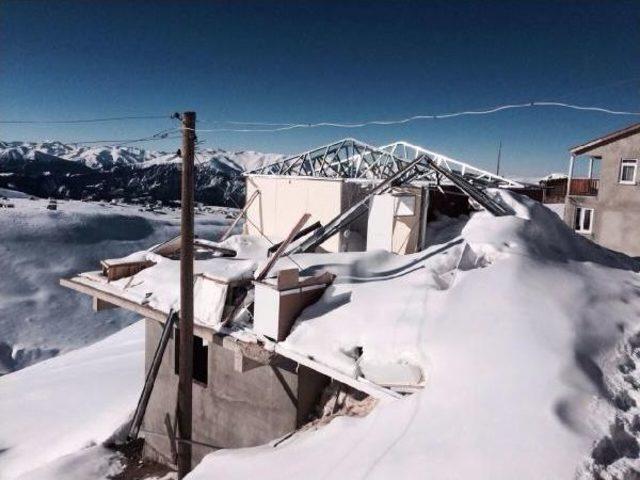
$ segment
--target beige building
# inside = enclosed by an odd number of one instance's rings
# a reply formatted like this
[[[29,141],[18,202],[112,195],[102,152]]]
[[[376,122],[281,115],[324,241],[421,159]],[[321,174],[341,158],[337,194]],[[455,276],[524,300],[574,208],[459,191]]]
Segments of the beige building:
[[[577,232],[586,236],[603,246],[633,256],[640,256],[640,123],[638,123],[575,147],[570,150],[569,184],[565,206],[565,222]],[[578,173],[582,167],[582,174]]]
[[[305,212],[312,214],[308,224],[318,221],[324,225],[364,197],[375,183],[356,179],[248,174],[247,179],[247,189],[246,194],[248,199],[258,192],[257,196],[247,209],[247,220],[245,227],[248,234],[265,236],[273,241],[282,241],[293,226]],[[411,253],[420,250],[427,221],[428,191],[419,187],[405,187],[401,189],[394,189],[388,194],[376,196],[370,210],[370,214],[363,215],[338,234],[330,238],[320,246],[322,250],[328,252],[363,251],[368,249],[381,248],[398,253]]]

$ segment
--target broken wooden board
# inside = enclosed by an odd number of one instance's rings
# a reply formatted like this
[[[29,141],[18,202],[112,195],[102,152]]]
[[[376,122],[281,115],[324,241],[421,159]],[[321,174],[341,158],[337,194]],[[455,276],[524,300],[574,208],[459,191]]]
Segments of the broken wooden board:
[[[105,260],[101,261],[103,275],[110,281],[114,281],[126,277],[132,276],[149,267],[155,265],[155,262],[149,260],[135,261],[129,261],[114,259],[116,260]]]

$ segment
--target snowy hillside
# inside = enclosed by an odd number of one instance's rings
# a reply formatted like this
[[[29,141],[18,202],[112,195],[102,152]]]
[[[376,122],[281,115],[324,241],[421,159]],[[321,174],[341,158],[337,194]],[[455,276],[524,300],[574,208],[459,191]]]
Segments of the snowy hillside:
[[[297,478],[360,478],[509,479],[626,478],[639,468],[640,371],[635,367],[640,357],[640,280],[637,261],[601,248],[573,233],[554,213],[534,201],[501,193],[517,212],[517,217],[493,217],[482,211],[467,220],[442,223],[436,243],[425,252],[400,257],[381,252],[340,255],[300,255],[295,262],[314,270],[328,268],[338,276],[319,303],[307,308],[286,341],[287,345],[344,371],[398,362],[398,366],[417,363],[425,369],[425,391],[395,402],[380,405],[364,419],[340,417],[324,428],[307,430],[277,445],[213,452],[188,478],[195,480],[208,478],[245,479],[258,470],[264,479]],[[447,274],[461,242],[466,241],[477,257],[473,266]],[[355,362],[352,353],[356,345],[364,354]]]
[[[7,480],[16,478],[33,470],[27,477],[36,480],[52,479],[59,480],[96,480],[106,478],[98,472],[117,472],[117,455],[107,450],[91,446],[106,441],[128,418],[143,382],[144,370],[144,322],[138,322],[100,342],[0,378],[0,453],[0,478]],[[86,457],[87,453],[96,459],[90,464],[92,475],[87,474],[88,469],[77,461],[78,457]],[[45,470],[59,470],[57,475],[46,476],[40,468],[53,461]],[[61,463],[70,467],[64,472],[59,471]]]
[[[158,152],[131,147],[84,147],[53,142],[38,143],[0,142],[0,188],[9,188],[40,197],[103,200],[122,198],[128,200],[172,202],[180,198],[180,157],[174,152]],[[232,152],[213,149],[199,149],[196,154],[196,200],[211,205],[234,205],[240,202],[244,191],[244,182],[241,173],[278,160],[281,156],[250,151]]]
[[[101,259],[121,256],[135,250],[144,249],[174,236],[179,232],[179,212],[166,209],[155,212],[142,212],[135,206],[59,201],[57,211],[46,210],[47,201],[24,198],[11,198],[14,208],[0,210],[0,269],[3,273],[0,282],[0,373],[15,370],[38,361],[96,341],[119,330],[137,318],[121,309],[103,311],[97,314],[92,312],[89,300],[57,285],[60,278],[82,270],[97,270]],[[201,213],[196,216],[197,233],[206,238],[215,238],[230,221],[223,214]],[[0,195],[8,191],[0,189]]]
[[[517,216],[495,217],[481,211],[467,218],[432,223],[428,250],[403,257],[379,251],[357,253],[295,255],[295,261],[310,272],[325,268],[338,276],[319,302],[306,309],[285,344],[347,373],[354,368],[375,372],[382,365],[420,365],[427,381],[423,391],[399,400],[381,403],[365,418],[339,417],[327,425],[310,428],[274,445],[216,452],[205,458],[188,479],[246,479],[259,472],[264,480],[288,478],[337,478],[532,479],[630,479],[640,468],[640,279],[637,260],[603,249],[572,232],[554,212],[531,200],[501,191],[502,198],[516,210]],[[137,324],[102,342],[0,378],[0,409],[10,421],[0,422],[0,474],[9,479],[37,467],[27,478],[69,478],[82,467],[95,472],[118,472],[121,459],[116,454],[99,446],[133,409],[142,380],[142,328]],[[465,241],[476,258],[463,268],[451,270]],[[65,258],[62,249],[46,257]],[[360,347],[362,358],[353,358],[354,347]],[[96,473],[83,478],[105,478],[106,474]]]

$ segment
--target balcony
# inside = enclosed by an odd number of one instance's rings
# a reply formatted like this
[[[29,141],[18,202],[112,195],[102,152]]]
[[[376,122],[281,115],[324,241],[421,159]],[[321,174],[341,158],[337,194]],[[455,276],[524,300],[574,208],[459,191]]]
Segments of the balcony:
[[[569,195],[584,196],[596,196],[598,192],[599,183],[599,179],[589,178],[572,178],[571,181],[569,191]]]

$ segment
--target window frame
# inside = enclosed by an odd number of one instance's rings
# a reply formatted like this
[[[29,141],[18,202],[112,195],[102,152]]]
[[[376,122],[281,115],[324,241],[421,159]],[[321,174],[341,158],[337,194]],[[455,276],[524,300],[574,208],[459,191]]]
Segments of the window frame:
[[[574,218],[574,232],[581,234],[592,234],[595,216],[595,209],[588,207],[577,206],[575,211]],[[590,211],[589,226],[589,230],[583,228],[585,219],[585,212]]]
[[[192,374],[192,383],[207,388],[209,381],[209,373],[208,369],[209,353],[209,343],[203,338],[193,334],[193,352],[192,363],[193,367]],[[174,374],[178,375],[179,370],[180,342],[180,333],[179,328],[175,327],[173,331],[174,351]]]
[[[622,158],[620,163],[619,174],[619,179],[618,183],[624,185],[636,185],[637,181],[638,165],[638,159],[628,158]],[[624,180],[622,179],[625,163],[633,165],[633,175],[632,180]]]

